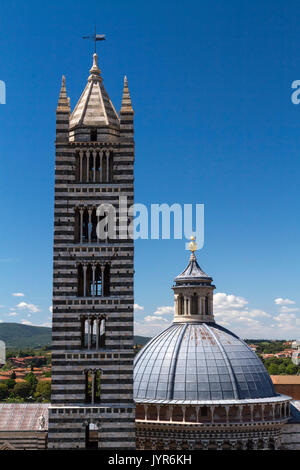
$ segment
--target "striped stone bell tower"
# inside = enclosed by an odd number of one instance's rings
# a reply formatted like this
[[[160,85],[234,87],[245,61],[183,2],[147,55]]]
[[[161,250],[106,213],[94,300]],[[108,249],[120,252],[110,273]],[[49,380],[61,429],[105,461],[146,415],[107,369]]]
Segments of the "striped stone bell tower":
[[[52,386],[51,405],[49,409],[49,449],[131,449],[135,447],[135,418],[133,396],[133,264],[134,248],[133,241],[124,229],[120,238],[118,228],[115,236],[99,237],[98,225],[106,215],[97,209],[103,204],[114,209],[118,223],[120,218],[119,201],[121,195],[130,207],[133,203],[134,132],[133,127],[134,112],[125,76],[121,109],[118,115],[104,87],[97,54],[93,55],[93,63],[86,86],[72,114],[63,76],[56,115],[55,198],[54,221],[52,370]],[[123,219],[130,221],[125,212],[123,206]]]

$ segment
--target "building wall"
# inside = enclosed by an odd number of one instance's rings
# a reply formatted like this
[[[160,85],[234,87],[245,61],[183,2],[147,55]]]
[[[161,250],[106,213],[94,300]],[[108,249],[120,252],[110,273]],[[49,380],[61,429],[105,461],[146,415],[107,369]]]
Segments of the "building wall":
[[[7,449],[12,448],[12,450],[45,450],[47,447],[47,431],[0,431],[0,448]]]
[[[281,445],[280,449],[283,450],[300,450],[300,422],[298,423],[288,423],[283,427],[281,437]]]

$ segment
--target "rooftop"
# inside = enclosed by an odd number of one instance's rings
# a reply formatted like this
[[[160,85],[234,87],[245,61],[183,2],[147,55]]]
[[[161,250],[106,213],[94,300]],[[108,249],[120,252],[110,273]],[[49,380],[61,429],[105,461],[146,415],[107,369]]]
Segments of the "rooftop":
[[[0,403],[0,431],[34,431],[41,430],[39,417],[43,416],[45,420],[45,424],[43,430],[48,430],[48,413],[49,403],[4,403]]]

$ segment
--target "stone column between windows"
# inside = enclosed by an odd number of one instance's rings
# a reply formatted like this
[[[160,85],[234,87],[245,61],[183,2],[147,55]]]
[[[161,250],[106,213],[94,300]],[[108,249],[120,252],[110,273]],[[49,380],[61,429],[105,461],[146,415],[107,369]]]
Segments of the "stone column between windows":
[[[88,349],[91,349],[91,345],[92,329],[92,320],[90,317],[88,320]]]
[[[88,149],[86,152],[86,170],[87,176],[86,181],[88,184],[89,180],[89,164],[90,152]]]
[[[104,267],[102,264],[101,269],[101,296],[104,296],[104,291],[103,293],[104,289]]]
[[[92,267],[92,296],[95,296],[96,294],[96,290],[95,277],[96,265],[93,264]]]
[[[99,349],[100,331],[100,324],[101,320],[98,318],[97,317],[96,324],[96,349]]]
[[[91,398],[91,404],[93,405],[95,401],[95,379],[96,371],[92,370],[91,374],[92,376],[92,382],[91,393],[92,391]]]
[[[80,213],[80,242],[82,245],[83,241],[83,213],[84,209],[82,208],[79,209]]]
[[[96,180],[96,159],[97,153],[94,149],[93,154],[93,182],[97,181]]]
[[[106,182],[109,182],[109,170],[110,156],[110,152],[108,151],[106,151]]]
[[[99,181],[102,182],[103,182],[103,151],[101,151],[100,154],[100,170]]]
[[[87,296],[86,287],[86,277],[87,269],[87,265],[83,265],[83,278],[84,276],[83,282],[84,280],[83,285],[83,296],[85,297]]]
[[[88,224],[88,242],[91,243],[91,239],[92,225],[92,210],[90,207],[88,210],[89,221]]]
[[[82,182],[83,178],[83,152],[81,149],[79,153],[80,165],[80,169],[79,182]]]

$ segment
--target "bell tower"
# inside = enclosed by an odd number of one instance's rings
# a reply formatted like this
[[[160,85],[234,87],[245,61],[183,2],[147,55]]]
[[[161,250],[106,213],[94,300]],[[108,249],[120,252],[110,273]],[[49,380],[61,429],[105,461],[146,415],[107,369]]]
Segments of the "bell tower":
[[[104,87],[96,52],[86,86],[72,113],[63,76],[56,114],[55,194],[54,217],[53,286],[52,373],[52,391],[49,412],[49,449],[135,449],[135,417],[133,397],[133,270],[134,244],[127,231],[120,233],[119,197],[124,196],[129,206],[133,204],[134,135],[133,120],[134,115],[126,77],[125,77],[121,109],[118,115]],[[97,208],[104,204],[114,209],[117,221],[116,237],[99,233],[98,226],[103,217]]]

